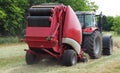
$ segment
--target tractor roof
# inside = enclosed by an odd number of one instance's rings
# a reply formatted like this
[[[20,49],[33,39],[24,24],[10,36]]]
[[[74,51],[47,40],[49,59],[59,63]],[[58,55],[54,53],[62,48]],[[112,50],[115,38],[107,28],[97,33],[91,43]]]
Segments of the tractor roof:
[[[95,16],[95,12],[93,11],[76,11],[76,14],[94,14]]]

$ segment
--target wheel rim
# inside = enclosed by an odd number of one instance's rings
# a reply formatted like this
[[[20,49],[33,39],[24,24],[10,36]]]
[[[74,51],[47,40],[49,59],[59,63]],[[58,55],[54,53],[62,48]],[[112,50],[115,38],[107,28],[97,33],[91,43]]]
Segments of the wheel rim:
[[[96,38],[94,44],[94,50],[95,54],[98,54],[100,50],[100,42],[99,38]]]
[[[73,66],[76,62],[76,55],[74,53],[72,60],[72,64]]]

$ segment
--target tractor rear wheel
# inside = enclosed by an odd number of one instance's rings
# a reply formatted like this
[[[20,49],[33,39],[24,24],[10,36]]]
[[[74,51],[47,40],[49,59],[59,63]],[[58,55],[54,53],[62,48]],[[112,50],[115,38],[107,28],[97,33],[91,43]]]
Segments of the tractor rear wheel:
[[[111,55],[113,50],[113,41],[111,36],[103,36],[103,55]]]
[[[65,50],[62,57],[62,64],[66,66],[71,66],[77,63],[77,55],[75,51],[73,50]]]
[[[89,54],[90,58],[95,59],[100,58],[102,54],[102,37],[100,32],[98,31],[93,32],[92,34],[83,36],[84,37],[82,47],[85,48],[85,52]]]
[[[26,52],[26,57],[25,55],[26,63],[29,65],[31,65],[35,63],[37,57],[31,53],[30,52]]]

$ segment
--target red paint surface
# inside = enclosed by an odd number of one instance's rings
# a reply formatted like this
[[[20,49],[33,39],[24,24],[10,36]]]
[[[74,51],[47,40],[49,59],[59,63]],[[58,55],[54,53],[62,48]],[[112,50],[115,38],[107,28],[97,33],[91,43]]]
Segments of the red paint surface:
[[[83,29],[83,32],[89,33],[93,32],[98,28],[94,27],[91,27]]]
[[[68,6],[66,10],[66,14],[64,26],[64,30],[63,33],[64,31],[63,36],[63,37],[67,38],[65,37],[73,39],[79,43],[80,45],[82,41],[82,29],[78,19],[74,12],[70,6]]]
[[[82,43],[82,31],[81,26],[78,19],[76,15],[70,6],[66,6],[60,5],[61,6],[57,6],[51,9],[52,13],[53,13],[51,17],[50,16],[51,26],[49,27],[31,27],[27,26],[26,31],[26,41],[29,47],[37,48],[41,49],[39,48],[48,48],[52,49],[56,52],[61,54],[63,51],[62,52],[61,48],[59,44],[62,43],[61,39],[64,38],[70,38],[74,40],[80,44]],[[61,30],[56,27],[61,27],[61,25],[63,26],[62,30]],[[49,40],[47,40],[48,37],[53,37]],[[62,33],[57,32],[60,30]],[[49,52],[48,52],[48,53],[52,54]]]

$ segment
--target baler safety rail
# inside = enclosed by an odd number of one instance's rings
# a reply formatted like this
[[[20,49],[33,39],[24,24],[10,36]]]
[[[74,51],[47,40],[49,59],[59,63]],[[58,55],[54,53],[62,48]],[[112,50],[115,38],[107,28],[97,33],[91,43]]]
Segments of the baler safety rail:
[[[60,25],[59,22],[55,30],[51,36],[52,37],[54,37],[57,32]]]
[[[43,50],[49,54],[50,55],[56,58],[56,59],[61,56],[59,55],[54,54],[46,49],[41,49]],[[37,56],[39,56],[41,55],[31,50],[24,49],[24,51],[30,52],[31,53]]]
[[[30,50],[27,49],[25,49],[23,50],[31,53],[37,56],[39,56],[39,54],[29,49]]]
[[[48,41],[52,40],[52,38],[54,38],[57,32],[60,25],[59,22],[55,30],[52,35],[51,35],[46,38]]]

